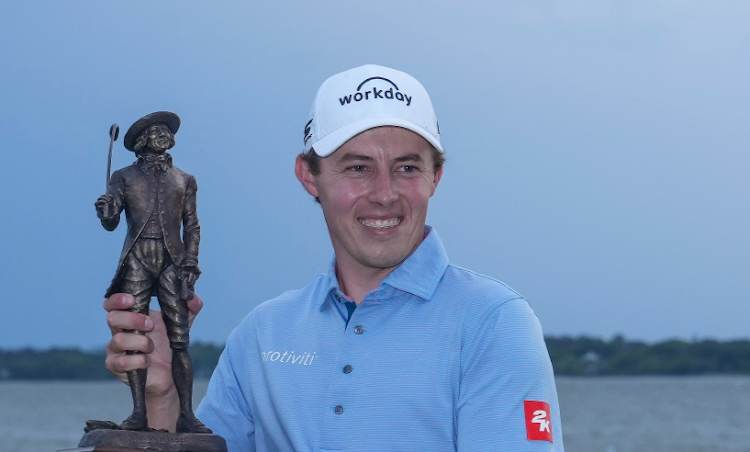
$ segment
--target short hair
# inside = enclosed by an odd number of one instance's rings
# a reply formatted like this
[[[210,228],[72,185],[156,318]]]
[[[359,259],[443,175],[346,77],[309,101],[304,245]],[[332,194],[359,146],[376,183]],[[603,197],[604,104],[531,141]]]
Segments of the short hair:
[[[147,145],[148,141],[148,135],[150,128],[157,125],[161,125],[167,128],[170,135],[169,144],[167,149],[171,149],[175,146],[175,142],[174,135],[175,135],[167,125],[163,123],[157,123],[151,125],[142,131],[136,140],[132,151],[139,152],[144,149]]]

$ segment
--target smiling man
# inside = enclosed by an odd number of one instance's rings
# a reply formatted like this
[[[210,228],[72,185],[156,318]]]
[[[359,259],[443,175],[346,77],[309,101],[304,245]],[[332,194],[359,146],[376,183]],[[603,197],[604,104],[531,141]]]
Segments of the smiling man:
[[[321,159],[316,172],[310,169],[309,160],[320,158],[312,150],[297,159],[296,173],[306,190],[320,202],[326,219],[338,266],[338,279],[342,290],[357,304],[361,303],[368,292],[377,288],[381,281],[410,255],[423,239],[428,203],[436,188],[442,174],[442,167],[434,171],[432,146],[421,136],[407,129],[391,126],[381,126],[364,131],[348,140],[331,155]]]
[[[404,72],[369,64],[336,75],[322,83],[304,130],[304,149],[295,162],[295,172],[304,189],[321,204],[335,254],[328,270],[302,289],[288,292],[255,308],[231,335],[197,413],[204,423],[226,439],[230,451],[563,451],[562,436],[553,372],[538,320],[524,297],[500,282],[450,264],[436,230],[425,224],[429,203],[442,177],[444,160],[437,120],[428,94],[417,80]],[[151,320],[123,310],[131,304],[128,296],[114,295],[105,302],[114,336],[108,348],[108,368],[116,373],[149,364],[123,352],[127,350],[160,353],[164,340],[157,314]],[[172,393],[167,371],[153,372],[149,402],[160,425],[172,428],[176,414],[167,408]],[[194,298],[189,306],[193,313],[200,311],[201,300]],[[146,331],[150,335],[136,337],[126,329]],[[152,358],[151,368],[162,363]]]

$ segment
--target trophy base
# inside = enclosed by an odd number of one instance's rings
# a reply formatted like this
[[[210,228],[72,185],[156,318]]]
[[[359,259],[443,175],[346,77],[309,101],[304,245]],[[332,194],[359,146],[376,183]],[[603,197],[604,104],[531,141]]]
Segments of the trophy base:
[[[146,432],[118,430],[101,429],[86,432],[75,451],[106,452],[145,452],[149,451],[168,452],[227,452],[226,441],[218,435],[201,433],[170,433],[162,431],[150,431]]]

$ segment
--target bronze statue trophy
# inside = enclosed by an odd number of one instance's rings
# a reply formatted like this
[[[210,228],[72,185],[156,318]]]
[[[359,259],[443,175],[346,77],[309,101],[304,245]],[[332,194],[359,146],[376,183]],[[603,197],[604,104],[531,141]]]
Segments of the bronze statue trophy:
[[[161,309],[172,352],[172,374],[180,402],[180,413],[174,433],[149,429],[145,403],[147,369],[129,371],[127,375],[133,399],[133,413],[119,425],[106,421],[89,421],[78,450],[152,450],[191,452],[226,451],[226,443],[196,418],[192,408],[193,377],[192,360],[189,350],[188,300],[192,299],[195,282],[201,274],[198,264],[200,229],[196,207],[197,184],[194,177],[173,166],[172,157],[167,151],[175,145],[174,137],[180,126],[180,118],[172,112],[161,111],[146,115],[131,126],[124,137],[124,147],[135,153],[138,159],[132,164],[115,172],[108,178],[107,193],[99,197],[95,203],[97,215],[106,230],[113,231],[119,225],[121,212],[126,212],[127,234],[115,276],[104,297],[117,293],[130,293],[136,300],[131,310],[148,315],[151,298],[156,296]],[[110,132],[110,162],[112,145],[119,129],[114,125]]]

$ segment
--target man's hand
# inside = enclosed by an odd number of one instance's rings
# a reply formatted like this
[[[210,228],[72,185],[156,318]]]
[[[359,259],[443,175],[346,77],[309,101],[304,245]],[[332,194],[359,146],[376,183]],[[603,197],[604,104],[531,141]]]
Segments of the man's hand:
[[[111,296],[104,301],[104,309],[108,311],[107,322],[113,335],[106,349],[105,367],[122,381],[128,383],[126,371],[148,368],[148,374],[146,392],[147,399],[154,399],[177,396],[172,377],[171,369],[172,353],[164,324],[160,311],[151,310],[148,316],[127,310],[134,304],[134,298],[128,294],[119,293]],[[203,302],[197,295],[187,302],[190,325],[202,308]],[[136,354],[129,354],[125,352],[141,352]]]

